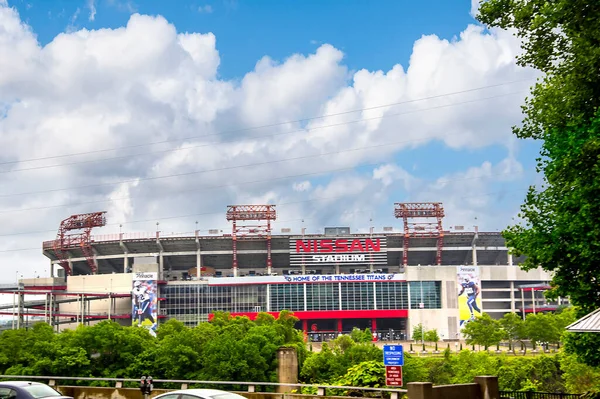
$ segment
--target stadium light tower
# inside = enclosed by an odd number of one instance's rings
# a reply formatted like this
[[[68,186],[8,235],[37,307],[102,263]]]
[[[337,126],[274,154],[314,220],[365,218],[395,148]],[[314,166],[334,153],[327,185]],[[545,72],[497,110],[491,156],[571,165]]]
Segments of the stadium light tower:
[[[442,219],[445,215],[442,203],[434,202],[425,202],[421,203],[395,203],[394,216],[399,219],[403,219],[404,224],[403,261],[403,265],[407,267],[408,259],[408,248],[410,238],[437,238],[437,244],[436,263],[441,266],[441,259],[443,243],[443,238]]]
[[[61,222],[56,239],[53,244],[53,249],[59,261],[60,266],[64,269],[66,275],[72,275],[72,270],[68,258],[68,251],[79,248],[83,253],[93,274],[97,273],[97,266],[93,258],[93,251],[91,245],[91,230],[95,227],[101,227],[106,225],[105,211],[99,212],[73,215]]]
[[[267,273],[270,274],[272,269],[271,246],[271,221],[276,219],[276,214],[275,205],[229,205],[227,208],[226,217],[228,221],[232,221],[233,262],[233,273],[235,278],[238,274],[237,245],[237,240],[247,239],[248,240],[260,238],[266,238],[267,244]],[[256,221],[259,223],[252,225],[239,225],[238,222],[245,222],[248,221]]]

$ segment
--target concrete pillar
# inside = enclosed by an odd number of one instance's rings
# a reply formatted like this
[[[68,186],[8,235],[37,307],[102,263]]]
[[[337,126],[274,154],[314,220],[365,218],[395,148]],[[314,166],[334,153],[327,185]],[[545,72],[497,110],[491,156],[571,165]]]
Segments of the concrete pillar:
[[[510,293],[511,311],[512,313],[516,312],[516,308],[514,291],[515,287],[514,286],[514,281],[511,281],[510,284]]]
[[[50,277],[54,277],[54,264],[51,260],[50,263]]]
[[[278,383],[297,384],[298,382],[298,359],[296,350],[293,348],[279,348],[277,353],[278,365],[277,375],[278,375]],[[288,393],[297,388],[291,384],[286,386],[277,386],[277,393]]]
[[[98,263],[97,256],[94,252],[93,258],[93,262],[95,266],[96,270],[95,272],[91,273],[92,274],[98,274],[99,265]]]
[[[521,291],[521,311],[523,320],[525,320],[526,317],[525,308],[524,291],[521,287],[520,293]]]
[[[511,253],[509,251],[508,256],[508,264],[509,266],[513,266],[513,257]]]
[[[202,264],[201,257],[201,252],[200,248],[197,249],[196,258],[196,278],[200,281]]]
[[[433,384],[429,382],[414,382],[412,383],[407,383],[406,385],[407,391],[407,395],[409,399],[433,399]]]
[[[123,272],[126,273],[128,272],[129,264],[129,258],[127,253],[125,253],[124,256],[123,261],[124,259],[124,268]]]
[[[18,292],[18,298],[17,296],[18,305],[17,303],[18,308],[17,312],[17,329],[19,329],[25,326],[24,321],[24,314],[23,316],[24,310],[24,293],[22,292]]]
[[[476,376],[473,381],[480,386],[480,399],[500,399],[498,380],[498,376]]]
[[[472,252],[473,264],[475,266],[477,266],[478,262],[477,261],[477,250],[475,244],[472,248]]]

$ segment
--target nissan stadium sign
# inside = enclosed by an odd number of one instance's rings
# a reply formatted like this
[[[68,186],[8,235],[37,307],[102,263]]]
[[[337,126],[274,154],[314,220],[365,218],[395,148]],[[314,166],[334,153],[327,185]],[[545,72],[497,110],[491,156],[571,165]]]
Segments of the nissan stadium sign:
[[[306,239],[292,237],[290,240],[290,267],[300,267],[303,265],[320,265],[324,266],[329,265],[376,265],[383,266],[387,265],[387,254],[386,241],[385,237],[374,237],[366,238],[346,237]]]

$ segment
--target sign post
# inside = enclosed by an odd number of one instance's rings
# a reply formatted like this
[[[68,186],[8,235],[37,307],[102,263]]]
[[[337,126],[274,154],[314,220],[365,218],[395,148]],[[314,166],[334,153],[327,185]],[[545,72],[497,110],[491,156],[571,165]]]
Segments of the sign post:
[[[402,345],[384,345],[383,350],[383,359],[386,370],[386,386],[403,386],[402,375],[402,367],[404,364],[404,353]]]

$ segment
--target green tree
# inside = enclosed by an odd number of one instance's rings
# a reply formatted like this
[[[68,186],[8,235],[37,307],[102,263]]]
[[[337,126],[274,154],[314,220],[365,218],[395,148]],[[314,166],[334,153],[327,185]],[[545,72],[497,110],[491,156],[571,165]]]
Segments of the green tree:
[[[562,378],[565,384],[566,390],[571,393],[600,392],[600,368],[593,368],[581,363],[577,361],[577,357],[571,354],[562,354],[560,357],[560,367],[563,373]]]
[[[505,335],[504,338],[506,338],[509,342],[510,347],[513,348],[514,341],[521,339],[523,336],[523,320],[520,316],[515,313],[507,313],[498,321]]]
[[[465,336],[467,344],[484,346],[486,350],[491,346],[496,345],[500,343],[505,334],[501,327],[500,323],[496,320],[492,319],[487,313],[483,313],[480,317],[466,324],[463,329],[463,335]]]
[[[372,334],[370,330],[370,329],[361,330],[358,328],[354,327],[350,334],[350,336],[354,342],[371,342],[372,340]]]
[[[544,183],[538,188],[532,186],[527,194],[519,216],[522,221],[503,232],[508,246],[514,248],[515,255],[525,255],[524,270],[540,267],[553,273],[551,296],[569,297],[572,303],[579,307],[578,317],[600,307],[600,246],[600,200],[600,117],[599,113],[600,97],[600,38],[600,3],[583,0],[489,0],[481,4],[478,19],[487,26],[514,29],[522,41],[523,52],[518,58],[518,64],[540,70],[543,75],[535,85],[523,109],[525,115],[522,126],[512,129],[518,137],[542,140],[541,153],[537,167],[544,177]],[[591,352],[587,348],[600,346],[600,335],[578,334],[569,337],[567,347],[589,364],[600,365],[600,354]]]
[[[342,335],[329,343],[323,343],[321,351],[316,353],[312,353],[306,360],[301,369],[300,375],[303,380],[308,383],[325,383],[330,382],[346,374],[349,368],[362,362],[375,361],[382,361],[383,357],[383,353],[381,349],[369,342],[355,343],[349,335]]]
[[[436,328],[425,332],[423,337],[424,341],[430,342],[432,343],[436,343],[440,341],[440,338]]]
[[[414,327],[412,333],[412,339],[415,341],[419,341],[424,340],[424,329],[422,324],[420,323]]]
[[[341,386],[364,387],[371,387],[378,388],[385,387],[385,368],[382,361],[377,361],[373,360],[359,363],[349,368],[345,375],[335,381],[334,380],[334,385]],[[358,394],[363,397],[377,396],[381,395],[379,393],[370,391],[350,390],[339,390],[340,392],[334,392],[338,390],[334,390],[333,394],[347,396],[355,396]]]
[[[547,343],[555,343],[559,342],[562,332],[558,327],[555,315],[553,314],[538,313],[536,314],[528,314],[524,323],[524,330],[525,334],[531,341],[534,347],[540,342]]]

